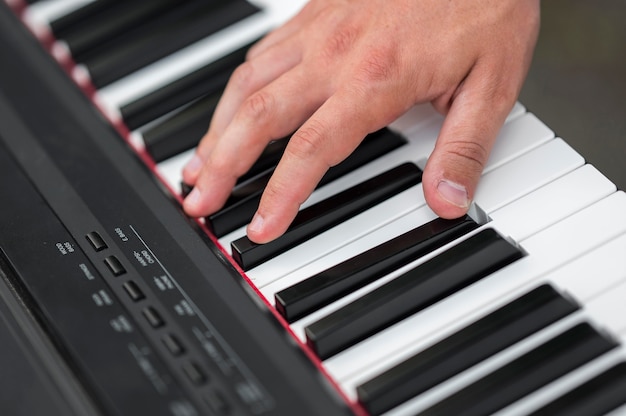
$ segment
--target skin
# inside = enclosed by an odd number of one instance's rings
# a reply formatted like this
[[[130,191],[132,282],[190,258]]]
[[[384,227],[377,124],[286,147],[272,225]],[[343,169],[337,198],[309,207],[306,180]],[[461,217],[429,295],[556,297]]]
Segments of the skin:
[[[423,175],[423,188],[427,203],[434,212],[444,218],[456,218],[466,213],[498,132],[519,94],[530,64],[539,29],[539,0],[311,0],[297,15],[262,40],[251,49],[245,62],[234,73],[216,110],[209,129],[183,172],[183,180],[195,188],[182,205],[189,216],[205,216],[218,210],[225,202],[238,177],[245,173],[269,142],[295,131],[279,164],[264,193],[256,214],[247,230],[250,240],[259,243],[268,242],[283,234],[324,173],[347,157],[367,134],[387,125],[416,104],[429,102],[446,117]]]

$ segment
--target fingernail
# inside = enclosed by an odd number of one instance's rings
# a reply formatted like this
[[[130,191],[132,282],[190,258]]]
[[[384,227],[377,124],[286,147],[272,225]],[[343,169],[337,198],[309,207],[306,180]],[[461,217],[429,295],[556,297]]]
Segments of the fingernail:
[[[194,175],[198,173],[202,167],[203,163],[202,159],[197,155],[194,155],[188,162],[184,167],[184,171],[188,174]]]
[[[464,208],[468,207],[470,202],[468,196],[467,190],[463,186],[453,182],[444,179],[439,182],[437,189],[441,197],[452,204],[456,206]]]
[[[264,223],[264,219],[260,214],[256,213],[248,226],[248,232],[257,233],[261,233]]]

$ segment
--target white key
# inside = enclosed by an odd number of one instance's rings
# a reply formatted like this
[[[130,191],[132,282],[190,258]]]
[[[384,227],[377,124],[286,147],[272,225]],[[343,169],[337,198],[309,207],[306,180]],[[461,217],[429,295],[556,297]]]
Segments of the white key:
[[[434,146],[440,123],[432,120],[418,130],[414,131],[407,136],[409,144],[389,153],[346,175],[316,190],[302,206],[304,208],[320,201],[400,164],[407,162],[413,162],[422,165],[421,161],[427,158]],[[532,149],[545,143],[554,137],[552,131],[531,114],[526,114],[520,117],[515,118],[503,126],[489,159],[484,169],[484,176],[493,170]],[[245,226],[219,239],[222,246],[229,248],[231,242],[245,235]],[[420,203],[423,203],[423,195],[419,195]]]
[[[481,181],[487,185],[476,193],[475,201],[487,214],[501,206],[500,202],[493,202],[495,193],[499,193],[503,203],[508,203],[544,185],[552,180],[569,172],[583,164],[583,158],[572,149],[559,139],[555,139],[484,175]],[[401,271],[411,268],[430,257],[427,256],[408,266],[385,277],[306,317],[299,321],[292,324],[292,329],[304,339],[304,327],[322,317],[336,310],[357,298],[399,275]],[[254,276],[254,269],[248,272],[248,276]],[[528,227],[534,227],[533,222],[529,221]],[[327,240],[320,236],[323,243]],[[491,191],[492,187],[494,192],[487,192],[487,188]],[[547,159],[551,163],[544,163]],[[493,224],[494,229],[497,225]]]
[[[535,232],[545,228],[554,223],[607,196],[616,190],[614,185],[591,165],[586,165],[500,209],[489,213],[503,235],[513,236],[518,241],[522,241]],[[276,277],[274,282],[266,284],[263,278],[254,280],[254,274],[250,275],[262,294],[273,304],[275,293],[318,273],[353,256],[405,232],[436,217],[428,207],[423,205],[415,211],[398,219],[358,240],[348,243],[322,258],[313,261],[311,251],[308,251],[309,263],[281,278]],[[286,262],[292,261],[288,255],[276,262],[277,270]],[[530,227],[523,221],[518,221],[519,218],[533,218],[534,227]],[[263,272],[262,265],[254,271]]]
[[[396,129],[410,141],[409,145],[388,154],[349,174],[315,191],[302,207],[308,206],[340,191],[407,161],[426,159],[432,150],[440,127],[441,121],[430,105],[421,105],[410,111],[406,116],[411,116],[413,123],[421,128],[412,128],[408,127],[410,123],[406,119],[400,123],[404,128]],[[519,155],[554,138],[554,133],[532,114],[522,114],[524,106],[516,105],[507,122],[500,132],[484,172]],[[193,154],[192,149],[162,162],[157,165],[157,172],[172,189],[178,189],[182,178],[182,169]],[[245,229],[241,229],[231,236],[225,238],[224,246],[229,246],[229,242],[245,234]]]
[[[543,333],[558,333],[580,322],[590,322],[601,331],[607,329],[624,342],[623,319],[626,306],[623,301],[626,290],[626,260],[622,254],[626,248],[626,233],[619,237],[547,275],[542,280],[515,292],[526,293],[541,283],[549,283],[562,292],[572,293],[572,287],[579,296],[573,296],[585,309],[551,326]],[[511,348],[484,364],[480,364],[449,381],[393,410],[389,414],[412,414],[439,401],[451,393],[467,385],[492,370],[518,356],[540,342],[549,338],[538,333],[538,337],[534,336]],[[622,351],[613,351],[601,357],[521,400],[498,414],[526,414],[592,377],[616,362],[625,358]],[[490,305],[489,312],[509,302],[511,293]],[[354,377],[354,389],[360,382],[370,378]],[[583,279],[590,290],[578,290]],[[590,281],[589,276],[602,276],[603,279]],[[478,318],[472,317],[471,322]],[[482,316],[489,311],[483,311]],[[403,360],[393,360],[399,362]]]
[[[494,416],[513,416],[527,414],[535,411],[603,372],[615,365],[626,360],[626,351],[621,347],[601,356],[582,366],[563,377],[494,414]],[[625,414],[625,413],[611,413],[612,415]]]
[[[420,184],[322,234],[247,272],[248,276],[258,287],[262,287],[298,268],[306,265],[312,260],[334,251],[362,236],[366,238],[375,230],[402,216],[414,211],[425,205],[422,188]],[[557,139],[535,149],[500,167],[483,175],[481,182],[485,185],[476,192],[475,199],[478,205],[488,213],[509,202],[537,188],[543,184],[583,164],[583,158],[575,152],[561,140]],[[434,217],[430,214],[414,223],[419,226]],[[334,264],[323,261],[316,270],[320,271]],[[500,166],[498,159],[493,158],[490,166]],[[370,248],[382,241],[372,241]],[[222,238],[221,242],[224,246],[228,243]]]
[[[465,325],[484,313],[497,307],[517,296],[521,290],[545,280],[550,272],[569,263],[620,235],[626,233],[626,220],[622,219],[626,204],[626,194],[618,192],[570,216],[522,242],[522,247],[528,252],[527,256],[471,286],[420,312],[326,361],[325,366],[328,372],[340,381],[349,395],[354,396],[354,389],[357,385],[417,352],[427,344]]]
[[[527,414],[549,403],[618,363],[626,360],[626,353],[623,344],[626,340],[626,323],[624,319],[626,312],[626,264],[623,254],[626,249],[626,238],[622,238],[621,251],[615,251],[612,261],[618,263],[608,270],[588,270],[584,272],[570,269],[568,273],[574,273],[581,278],[586,277],[588,288],[596,292],[599,278],[605,286],[606,271],[610,275],[621,275],[621,280],[612,282],[604,292],[593,297],[584,299],[576,298],[584,304],[584,313],[588,321],[601,331],[606,331],[623,345],[622,346],[610,352],[565,376],[502,410],[499,415]],[[596,264],[601,268],[602,264]]]
[[[487,206],[480,205],[499,226],[499,230],[503,235],[515,236],[516,240],[521,241],[533,232],[542,229],[555,222],[614,192],[616,187],[592,166],[586,165],[535,191],[527,197],[523,197],[500,210],[493,211]],[[353,242],[349,241],[344,246],[333,244],[325,234],[319,237],[319,244],[311,240],[317,247],[328,246],[331,252],[328,256],[313,258],[318,254],[309,247],[303,247],[301,255],[297,248],[249,272],[249,276],[269,301],[273,302],[275,293],[307,278],[372,247],[424,223],[436,216],[425,205],[424,201],[417,210],[373,232],[369,230],[366,236]],[[283,278],[279,271],[288,269],[299,262],[305,266],[295,269]],[[507,174],[497,170],[489,175],[501,179],[506,178]],[[516,218],[533,218],[534,228]],[[582,160],[572,152],[572,162],[574,166]],[[338,231],[337,238],[345,237],[346,232]],[[556,140],[549,145],[558,148]],[[501,195],[507,199],[505,189]],[[370,224],[372,220],[367,219],[366,224]],[[508,190],[515,189],[511,185]],[[382,212],[387,213],[383,207]]]
[[[303,2],[299,0],[290,2],[276,1],[256,1],[250,2],[259,6],[261,11],[181,50],[131,74],[103,88],[97,92],[94,98],[98,104],[112,121],[117,122],[121,120],[120,108],[129,103],[135,101],[145,95],[184,76],[205,65],[220,58],[267,33],[297,11]]]
[[[504,350],[499,352],[477,365],[441,383],[435,387],[420,395],[387,412],[386,415],[400,416],[417,414],[427,409],[465,387],[484,377],[515,359],[529,352],[562,333],[583,322],[585,317],[583,313],[575,313],[547,327]]]
[[[41,39],[51,34],[49,24],[63,16],[68,14],[81,7],[93,2],[95,0],[46,0],[29,5],[24,12],[23,17],[24,23]]]

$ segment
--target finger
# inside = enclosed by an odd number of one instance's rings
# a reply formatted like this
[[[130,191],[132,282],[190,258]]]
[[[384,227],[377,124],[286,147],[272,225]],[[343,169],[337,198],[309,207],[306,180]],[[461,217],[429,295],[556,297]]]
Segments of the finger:
[[[369,107],[364,106],[361,96],[343,91],[332,96],[292,137],[280,162],[264,192],[257,212],[247,230],[248,236],[253,242],[262,243],[270,241],[283,234],[295,217],[301,205],[310,195],[328,169],[344,160],[358,145],[366,134],[379,128],[379,122],[368,114]]]
[[[296,130],[319,106],[326,97],[322,95],[323,88],[314,88],[318,78],[311,75],[306,68],[299,66],[248,98],[236,114],[209,154],[197,178],[193,192],[184,200],[184,209],[190,216],[203,216],[217,211],[227,199],[237,179],[249,169],[270,141],[284,137]]]
[[[455,96],[445,119],[434,149],[427,163],[423,176],[424,193],[427,203],[436,214],[444,218],[458,218],[466,213],[473,199],[477,185],[499,130],[513,105],[518,93],[518,82],[502,79],[505,75],[494,81],[493,68],[482,68],[477,64],[466,79]]]
[[[194,185],[201,170],[218,140],[232,120],[235,114],[242,104],[244,100],[279,77],[297,65],[301,60],[299,49],[296,45],[294,39],[271,48],[255,59],[245,62],[235,70],[228,83],[212,118],[209,130],[200,142],[193,157],[183,169],[183,181],[190,185]]]

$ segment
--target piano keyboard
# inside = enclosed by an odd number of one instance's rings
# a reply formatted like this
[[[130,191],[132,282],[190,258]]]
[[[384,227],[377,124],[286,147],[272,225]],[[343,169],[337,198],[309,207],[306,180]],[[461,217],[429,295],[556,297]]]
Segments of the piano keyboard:
[[[213,218],[198,222],[228,263],[235,266],[254,294],[266,307],[345,399],[354,414],[574,415],[626,414],[626,306],[626,195],[522,105],[517,102],[503,126],[484,171],[471,211],[462,226],[438,219],[425,203],[419,175],[433,147],[443,120],[429,105],[418,105],[387,128],[403,140],[398,146],[371,154],[355,168],[318,188],[302,207],[295,225],[278,246],[254,246],[245,238],[245,213],[244,220],[217,234],[211,233]],[[160,2],[89,0],[47,0],[24,2],[6,0],[13,9],[164,185],[166,194],[181,202],[181,171],[205,129],[228,76],[243,59],[247,46],[298,11],[305,1],[259,0]],[[385,186],[398,184],[397,189],[381,189],[381,197],[336,220],[339,200],[352,204],[361,187],[373,188],[379,176]],[[184,32],[185,38],[173,40],[167,54],[155,54],[153,26],[168,16],[179,16],[183,29],[172,23],[171,37]],[[232,199],[257,196],[272,167],[258,165],[258,173],[237,185]],[[106,30],[106,36],[78,54],[71,51],[79,47],[81,23],[91,19]],[[116,29],[114,22],[98,20],[114,7],[134,10]],[[402,257],[393,251],[378,261],[366,261],[382,252],[381,246],[407,250],[417,243],[421,245]],[[109,38],[113,44],[126,45],[123,51],[105,45]],[[132,38],[134,50],[125,42]]]

